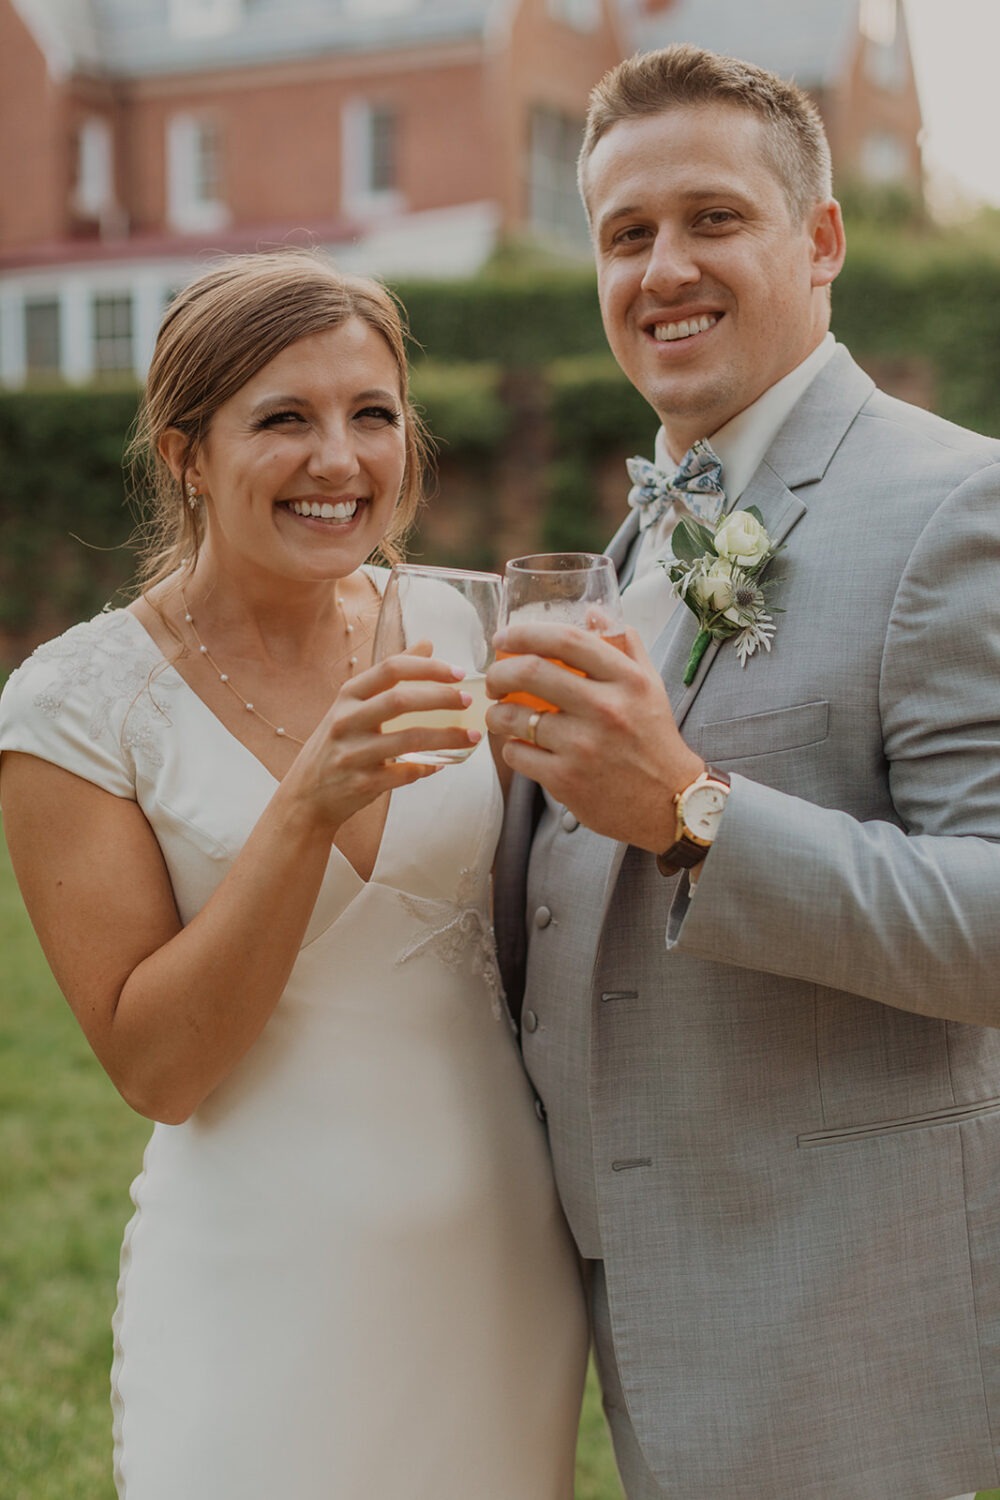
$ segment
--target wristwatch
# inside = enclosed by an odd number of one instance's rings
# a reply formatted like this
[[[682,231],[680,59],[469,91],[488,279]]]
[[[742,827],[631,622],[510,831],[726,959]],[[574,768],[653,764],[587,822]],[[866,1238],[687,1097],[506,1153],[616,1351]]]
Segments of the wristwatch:
[[[710,766],[674,797],[677,816],[675,843],[655,858],[660,875],[670,877],[682,869],[691,869],[705,858],[716,836],[717,830],[730,790],[730,777],[724,772]]]

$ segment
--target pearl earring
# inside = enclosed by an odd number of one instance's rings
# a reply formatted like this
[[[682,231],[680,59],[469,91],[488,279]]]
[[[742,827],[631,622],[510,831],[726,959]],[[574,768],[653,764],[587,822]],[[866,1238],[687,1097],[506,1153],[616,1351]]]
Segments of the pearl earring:
[[[195,511],[203,498],[193,483],[188,482],[186,487],[187,495],[187,502],[191,510]]]

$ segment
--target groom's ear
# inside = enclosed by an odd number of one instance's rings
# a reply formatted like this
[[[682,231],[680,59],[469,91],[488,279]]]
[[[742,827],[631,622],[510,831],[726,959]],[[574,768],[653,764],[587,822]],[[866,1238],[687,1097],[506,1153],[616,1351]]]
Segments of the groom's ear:
[[[843,266],[846,253],[846,239],[840,206],[836,200],[831,198],[816,205],[810,212],[807,222],[810,239],[813,287],[829,286],[833,282]]]

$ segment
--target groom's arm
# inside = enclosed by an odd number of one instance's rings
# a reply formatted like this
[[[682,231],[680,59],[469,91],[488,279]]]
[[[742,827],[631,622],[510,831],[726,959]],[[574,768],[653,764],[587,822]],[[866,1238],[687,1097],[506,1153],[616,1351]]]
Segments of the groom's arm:
[[[880,686],[881,728],[892,800],[902,825],[864,822],[736,776],[716,841],[703,866],[696,901],[681,881],[669,918],[666,943],[684,953],[822,984],[918,1013],[982,1025],[1000,1026],[1000,503],[999,470],[987,470],[958,489],[936,512],[914,549],[897,590],[884,648]]]

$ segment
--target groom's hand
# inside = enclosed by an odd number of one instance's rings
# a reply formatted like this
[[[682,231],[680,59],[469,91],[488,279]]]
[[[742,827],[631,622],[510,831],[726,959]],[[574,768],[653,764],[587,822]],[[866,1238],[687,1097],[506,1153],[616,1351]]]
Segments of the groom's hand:
[[[541,711],[529,702],[497,701],[488,712],[489,731],[503,740],[503,758],[512,769],[534,779],[594,832],[658,853],[675,839],[674,796],[705,770],[704,762],[686,745],[677,728],[663,683],[652,666],[635,630],[626,630],[622,650],[595,633],[572,627],[519,625],[508,627],[497,639],[498,650],[506,654],[487,673],[487,692],[498,701],[516,693],[554,705],[558,712]]]

